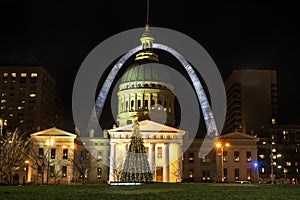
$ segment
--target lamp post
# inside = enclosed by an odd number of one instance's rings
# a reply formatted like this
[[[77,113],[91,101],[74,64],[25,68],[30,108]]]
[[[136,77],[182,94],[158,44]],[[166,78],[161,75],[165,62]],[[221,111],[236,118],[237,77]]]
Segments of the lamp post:
[[[217,149],[220,149],[221,153],[221,182],[224,182],[224,147],[228,148],[230,145],[229,143],[225,143],[225,145],[222,141],[218,141],[220,142],[217,142],[215,146],[216,146]]]

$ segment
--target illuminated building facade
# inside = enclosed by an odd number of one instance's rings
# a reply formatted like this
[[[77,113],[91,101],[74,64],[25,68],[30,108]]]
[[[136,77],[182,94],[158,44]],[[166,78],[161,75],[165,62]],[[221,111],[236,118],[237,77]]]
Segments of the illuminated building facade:
[[[259,70],[243,69],[241,70],[234,70],[226,81],[225,85],[227,97],[227,113],[223,133],[227,133],[236,131],[254,135],[258,133],[262,128],[265,125],[277,124],[278,114],[277,84],[276,70]]]
[[[258,144],[258,155],[260,167],[260,176],[265,180],[270,180],[270,174],[274,173],[274,180],[284,182],[291,183],[293,178],[299,181],[300,177],[300,125],[272,125],[270,126],[265,126],[259,134],[260,140]]]
[[[243,133],[233,132],[220,137],[219,142],[211,152],[202,158],[198,158],[199,148],[204,141],[200,139],[195,139],[184,155],[183,172],[184,181],[207,182],[226,182],[245,181],[256,182],[258,181],[257,154],[257,143],[258,139],[252,136]]]
[[[0,84],[1,82],[0,91],[0,118],[7,120],[7,130],[10,131],[17,127],[30,133],[52,127],[61,125],[62,109],[62,103],[55,90],[56,84],[52,76],[42,67],[24,67],[2,66],[0,68]]]
[[[74,156],[76,151],[78,147],[75,143],[76,135],[56,128],[51,128],[31,134],[31,138],[33,143],[33,148],[29,150],[31,151],[28,159],[28,163],[27,182],[29,183],[31,182],[37,184],[59,184],[57,183],[66,184],[71,184],[71,182],[74,178],[75,174],[74,165]]]

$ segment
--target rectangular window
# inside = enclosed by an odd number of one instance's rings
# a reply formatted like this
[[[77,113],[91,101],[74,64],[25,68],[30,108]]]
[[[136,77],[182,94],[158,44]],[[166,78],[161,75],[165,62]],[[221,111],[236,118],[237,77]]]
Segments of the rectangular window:
[[[43,169],[42,166],[38,166],[38,174],[42,174],[43,173]]]
[[[247,151],[246,154],[246,156],[247,162],[251,162],[252,160],[251,156],[251,152]]]
[[[224,180],[227,180],[227,175],[228,177],[227,173],[228,175],[227,170],[227,168],[224,168],[223,172],[224,178]]]
[[[138,109],[140,109],[141,105],[141,100],[138,100]]]
[[[193,163],[194,161],[194,153],[189,153],[189,163]]]
[[[97,160],[98,162],[102,161],[102,153],[103,152],[99,151],[97,153]]]
[[[209,155],[207,155],[203,157],[202,160],[203,163],[207,163],[211,162],[211,159]]]
[[[50,165],[50,171],[49,169],[50,173],[50,177],[54,177],[55,175],[55,165]]]
[[[227,162],[228,158],[227,157],[228,152],[227,151],[223,151],[223,162]]]
[[[38,74],[36,73],[31,73],[31,77],[34,78],[36,78]]]
[[[97,175],[101,175],[102,173],[102,168],[97,168]]]
[[[252,171],[249,167],[249,169],[247,169],[247,178],[250,182],[252,175]]]
[[[189,178],[193,178],[194,172],[194,170],[193,169],[189,169]]]
[[[210,180],[210,171],[202,171],[202,179],[205,180]]]
[[[68,159],[68,149],[63,149],[63,153],[62,158],[64,159]]]
[[[67,166],[62,166],[62,175],[63,179],[65,177],[67,177]]]
[[[25,73],[21,73],[20,76],[24,78],[26,78],[27,74]]]
[[[239,162],[240,158],[239,157],[239,151],[234,151],[234,160],[235,162]]]
[[[53,148],[51,150],[51,159],[55,159],[56,150],[57,149]]]
[[[145,103],[144,106],[147,111],[148,107],[148,100],[144,100],[146,101],[143,103]],[[299,133],[299,135],[300,135],[300,134]]]
[[[235,168],[235,180],[239,180],[239,169],[237,168]]]
[[[158,147],[157,151],[158,149],[158,152],[157,157],[160,158],[162,158],[162,147]]]
[[[44,149],[43,148],[39,148],[38,153],[39,158],[43,158],[44,156]]]

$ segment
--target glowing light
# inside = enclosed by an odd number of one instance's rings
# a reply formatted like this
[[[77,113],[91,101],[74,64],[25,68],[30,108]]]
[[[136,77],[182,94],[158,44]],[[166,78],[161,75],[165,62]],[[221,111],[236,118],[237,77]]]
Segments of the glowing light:
[[[216,142],[216,147],[219,148],[221,148],[222,145],[219,141],[217,144]]]

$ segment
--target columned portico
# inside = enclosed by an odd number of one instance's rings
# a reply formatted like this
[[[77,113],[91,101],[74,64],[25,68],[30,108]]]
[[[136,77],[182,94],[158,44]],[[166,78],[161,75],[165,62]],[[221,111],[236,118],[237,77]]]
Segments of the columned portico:
[[[181,173],[173,173],[174,169],[182,169],[181,163],[182,157],[182,138],[186,132],[184,131],[148,120],[143,121],[139,122],[139,126],[144,142],[145,147],[148,148],[148,160],[153,177],[153,181],[164,182],[178,182],[178,180],[181,180]],[[126,155],[127,151],[126,144],[130,144],[130,138],[132,134],[132,124],[124,126],[109,130],[110,138],[111,150],[110,173],[110,182],[117,181],[115,178],[116,177],[115,173],[119,170],[115,164],[120,162],[117,158],[122,158],[124,164],[124,159],[126,159]],[[121,155],[116,156],[117,152]],[[157,175],[160,177],[157,181]]]

